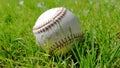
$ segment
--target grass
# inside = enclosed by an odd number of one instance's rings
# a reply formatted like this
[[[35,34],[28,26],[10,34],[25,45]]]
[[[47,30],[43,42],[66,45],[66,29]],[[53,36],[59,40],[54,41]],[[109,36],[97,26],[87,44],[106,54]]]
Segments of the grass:
[[[53,1],[47,0],[0,0],[0,68],[16,68],[14,67],[21,68],[54,68],[52,67],[59,68],[68,68],[66,67],[75,68],[119,68],[120,66],[120,1],[118,0],[83,0],[85,1],[79,0],[51,0]],[[84,37],[83,41],[79,43],[75,43],[75,48],[70,54],[62,56],[51,56],[48,54],[44,52],[36,45],[35,38],[32,32],[33,24],[34,26],[35,22],[41,13],[45,12],[44,11],[54,7],[58,7],[59,6],[63,6],[65,7],[74,13],[78,18],[81,23],[81,26]]]

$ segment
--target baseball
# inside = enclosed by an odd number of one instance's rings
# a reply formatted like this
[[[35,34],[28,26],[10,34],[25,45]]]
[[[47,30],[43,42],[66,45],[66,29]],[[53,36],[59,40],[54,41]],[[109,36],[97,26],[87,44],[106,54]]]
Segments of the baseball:
[[[33,27],[33,31],[35,38],[36,36],[36,41],[39,46],[44,50],[46,51],[47,50],[51,53],[65,53],[69,52],[71,46],[72,49],[74,45],[68,45],[74,41],[72,40],[80,40],[82,36],[82,34],[80,24],[78,20],[72,12],[71,12],[65,8],[63,7],[56,7],[58,8],[53,8],[46,11],[42,14],[40,15],[35,24]]]

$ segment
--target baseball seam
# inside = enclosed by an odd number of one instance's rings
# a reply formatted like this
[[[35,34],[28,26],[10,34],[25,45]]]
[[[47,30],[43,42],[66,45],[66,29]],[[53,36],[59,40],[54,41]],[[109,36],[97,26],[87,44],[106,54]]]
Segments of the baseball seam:
[[[81,33],[75,33],[77,34],[73,34],[69,35],[66,37],[56,42],[55,41],[55,45],[54,43],[53,46],[49,49],[51,49],[51,53],[53,53],[55,49],[55,48],[59,48],[60,49],[65,46],[69,43],[73,42],[75,40],[82,40],[82,36],[83,37]]]
[[[47,20],[49,21],[45,24],[39,27],[35,28],[33,28],[33,32],[35,33],[39,33],[47,31],[49,29],[56,24],[57,24],[58,21],[62,19],[60,18],[63,18],[66,12],[66,9],[62,7],[62,10],[60,12],[59,9],[57,14],[56,12],[56,16],[54,16],[51,20]]]
[[[60,47],[64,45],[68,42],[71,42],[75,39],[80,39],[81,38],[81,34],[79,33],[75,34],[73,34],[66,37],[57,42],[55,42],[55,45],[57,45],[57,48],[62,48]]]

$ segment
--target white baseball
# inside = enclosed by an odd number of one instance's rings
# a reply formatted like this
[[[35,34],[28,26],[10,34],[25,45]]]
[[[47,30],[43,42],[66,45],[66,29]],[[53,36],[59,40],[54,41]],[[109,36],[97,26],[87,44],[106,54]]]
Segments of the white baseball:
[[[46,47],[48,47],[47,45],[45,45],[48,41],[50,45],[49,45],[49,50],[50,48],[52,52],[53,51],[56,49],[61,52],[61,51],[64,52],[64,50],[59,50],[65,47],[66,46],[68,45],[66,44],[72,42],[72,39],[77,39],[81,38],[81,29],[80,24],[78,20],[70,11],[63,7],[59,7],[57,8],[53,8],[48,10],[42,14],[40,16],[37,20],[33,28],[33,32],[36,38],[36,40],[39,46],[43,48],[42,49],[46,50]]]

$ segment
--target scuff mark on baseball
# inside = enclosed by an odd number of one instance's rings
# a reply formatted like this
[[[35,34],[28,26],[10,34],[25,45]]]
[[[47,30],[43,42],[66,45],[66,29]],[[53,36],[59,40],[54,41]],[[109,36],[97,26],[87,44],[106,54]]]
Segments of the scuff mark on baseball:
[[[40,15],[35,24],[33,28],[33,32],[36,38],[37,44],[44,50],[48,50],[49,52],[56,53],[66,53],[71,49],[68,47],[73,47],[73,45],[70,45],[68,44],[73,42],[73,40],[78,40],[82,39],[82,34],[80,24],[78,20],[72,12],[71,12],[65,8],[63,7],[56,7],[58,8],[53,8],[46,11],[42,14]]]

